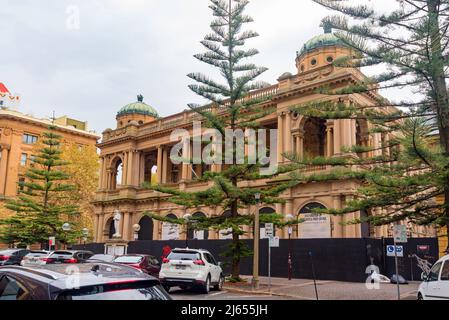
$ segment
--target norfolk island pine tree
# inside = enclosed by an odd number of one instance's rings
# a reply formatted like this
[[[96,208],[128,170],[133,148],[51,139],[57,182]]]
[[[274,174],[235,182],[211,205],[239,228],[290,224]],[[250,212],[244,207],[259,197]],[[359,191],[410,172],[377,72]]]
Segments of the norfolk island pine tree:
[[[354,201],[348,201],[343,209],[314,210],[316,213],[329,214],[337,216],[362,210],[383,210],[362,219],[355,219],[349,223],[369,222],[374,226],[378,226],[407,221],[417,225],[444,227],[448,230],[449,220],[448,212],[449,206],[449,109],[447,80],[449,63],[449,39],[448,35],[449,19],[449,3],[445,1],[430,0],[424,1],[394,1],[399,6],[396,10],[387,14],[378,13],[369,1],[362,5],[351,5],[343,1],[313,0],[339,14],[325,18],[322,23],[337,30],[335,35],[358,54],[338,59],[333,64],[337,67],[358,67],[383,66],[383,71],[352,86],[341,89],[321,88],[318,92],[326,96],[344,97],[391,88],[407,88],[421,93],[422,97],[408,101],[389,101],[379,96],[374,105],[352,105],[336,102],[320,102],[294,106],[293,110],[304,116],[326,119],[359,119],[368,121],[373,124],[370,133],[392,134],[392,138],[378,146],[365,146],[361,145],[347,146],[341,150],[349,153],[363,155],[362,157],[316,158],[302,158],[294,154],[285,155],[299,168],[315,165],[328,165],[333,168],[330,172],[306,177],[299,174],[294,175],[295,179],[309,181],[357,178],[362,184]],[[353,171],[353,167],[364,167],[370,170]],[[437,203],[434,199],[443,196],[445,203]],[[376,157],[369,155],[377,151]]]
[[[276,111],[272,108],[267,108],[265,103],[271,99],[245,99],[251,91],[267,87],[265,83],[254,80],[268,69],[243,61],[259,53],[256,49],[244,50],[246,40],[259,36],[255,31],[242,31],[242,27],[253,20],[243,12],[250,1],[244,0],[211,0],[209,4],[215,18],[211,24],[212,33],[206,35],[201,44],[207,49],[206,53],[194,55],[197,59],[218,69],[223,78],[223,83],[216,82],[209,77],[198,73],[192,73],[187,76],[198,83],[188,86],[193,92],[210,101],[210,105],[205,107],[191,103],[188,107],[201,116],[203,125],[207,128],[216,129],[224,138],[227,130],[259,129],[258,120]],[[147,214],[154,219],[170,223],[182,225],[189,224],[193,229],[200,230],[211,229],[220,230],[229,229],[232,235],[232,243],[223,256],[231,258],[232,280],[240,282],[240,260],[252,254],[248,247],[239,238],[246,233],[242,226],[252,226],[254,222],[254,214],[240,215],[239,209],[256,204],[255,194],[260,193],[261,197],[260,201],[265,204],[283,203],[283,199],[278,196],[284,191],[297,184],[294,180],[285,181],[274,184],[267,184],[261,187],[249,187],[240,185],[241,181],[260,181],[272,178],[282,171],[265,176],[259,173],[263,164],[258,160],[253,164],[246,155],[242,163],[237,162],[237,142],[233,139],[231,164],[220,172],[206,172],[199,180],[212,182],[207,190],[196,192],[189,192],[163,186],[145,184],[146,187],[170,196],[168,201],[187,208],[196,208],[202,206],[217,206],[230,210],[230,216],[192,217],[190,222],[183,218],[173,219],[152,213]],[[297,220],[283,221],[280,213],[261,215],[261,223],[272,222],[279,226],[283,226],[301,222]],[[225,163],[225,153],[214,150],[208,155],[218,163]],[[212,151],[216,145],[222,141],[202,141],[208,144]],[[201,156],[194,153],[193,159],[182,159],[186,162],[197,162]],[[249,146],[249,142],[245,139],[244,145]]]

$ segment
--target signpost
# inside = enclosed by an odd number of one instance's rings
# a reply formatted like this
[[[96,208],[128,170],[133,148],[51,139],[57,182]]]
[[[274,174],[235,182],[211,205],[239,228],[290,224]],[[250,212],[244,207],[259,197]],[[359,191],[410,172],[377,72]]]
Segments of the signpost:
[[[49,251],[52,251],[52,247],[55,246],[55,237],[49,237]]]
[[[268,253],[268,267],[269,287],[269,291],[271,291],[271,250],[272,244],[275,244],[273,240],[274,230],[274,224],[272,223],[266,223],[265,226],[265,233],[269,240]],[[278,240],[278,245],[279,243],[279,238]]]
[[[404,225],[394,225],[393,230],[394,250],[395,264],[396,278],[397,290],[398,300],[400,300],[400,286],[399,282],[398,261],[398,252],[397,243],[407,243],[407,227]],[[403,253],[402,251],[402,255],[403,257]]]

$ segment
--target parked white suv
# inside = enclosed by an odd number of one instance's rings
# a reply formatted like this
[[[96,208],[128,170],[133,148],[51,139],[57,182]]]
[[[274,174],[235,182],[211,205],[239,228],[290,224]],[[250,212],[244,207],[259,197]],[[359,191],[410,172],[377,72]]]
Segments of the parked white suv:
[[[178,286],[182,289],[195,288],[200,288],[203,293],[209,293],[211,285],[216,290],[221,290],[223,286],[225,279],[220,263],[217,263],[215,259],[210,252],[202,249],[190,249],[173,249],[167,258],[163,259],[161,269],[159,275],[160,280],[167,292],[173,287]]]
[[[418,300],[449,300],[449,255],[446,255],[436,262],[433,266],[428,274],[422,273],[422,279],[423,281],[420,286],[418,292]]]

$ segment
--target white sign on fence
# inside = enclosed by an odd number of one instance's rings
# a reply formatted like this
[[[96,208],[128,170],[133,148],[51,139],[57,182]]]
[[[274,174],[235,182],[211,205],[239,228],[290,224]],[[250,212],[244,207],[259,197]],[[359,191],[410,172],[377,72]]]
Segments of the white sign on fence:
[[[274,247],[279,247],[279,237],[275,237],[271,236],[273,237],[269,237],[269,246],[273,248]]]
[[[387,245],[386,249],[387,251],[387,256],[392,257],[396,256],[395,255],[394,250],[395,246],[393,245]],[[404,251],[403,246],[396,246],[396,249],[397,257],[403,257],[404,255]]]

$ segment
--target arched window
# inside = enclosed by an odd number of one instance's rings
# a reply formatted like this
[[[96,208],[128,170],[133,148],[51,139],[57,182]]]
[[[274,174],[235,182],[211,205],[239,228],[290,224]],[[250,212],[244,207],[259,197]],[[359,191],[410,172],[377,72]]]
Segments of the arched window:
[[[121,158],[117,157],[112,163],[112,174],[111,178],[112,180],[110,186],[111,184],[111,190],[115,190],[118,186],[122,185],[123,173],[123,164]]]
[[[326,120],[317,118],[309,118],[305,120],[303,128],[304,132],[303,153],[306,158],[309,157],[311,158],[321,156],[325,156],[326,144]]]
[[[153,221],[150,217],[146,216],[145,216],[139,221],[140,229],[138,235],[138,240],[152,240],[153,238]]]
[[[180,236],[180,227],[178,224],[174,224],[167,222],[163,222],[162,225],[162,240],[179,240]],[[166,217],[172,219],[177,219],[176,215],[172,213],[171,213],[166,216]]]
[[[272,208],[268,207],[264,207],[259,210],[259,214],[260,216],[266,214],[273,214],[277,212]],[[269,237],[266,234],[266,232],[265,223],[260,223],[260,239],[265,239]],[[274,233],[275,235],[275,231],[274,229]]]
[[[194,239],[203,240],[207,240],[208,238],[208,230],[194,230],[194,228],[188,230],[188,239]],[[205,217],[207,216],[203,213],[201,212],[197,212],[192,215],[193,218],[200,218]]]
[[[232,239],[233,237],[232,232],[232,228],[227,228],[229,229],[224,229],[219,231],[219,239],[223,240],[228,239]],[[226,210],[222,215],[222,217],[227,218],[233,217],[232,216],[232,214],[230,210]]]
[[[313,209],[326,209],[325,205],[315,202],[311,202],[306,205],[300,209],[298,216],[299,219],[303,219],[303,222],[298,225],[298,238],[312,239],[313,238],[331,238],[331,229],[330,216],[326,214],[321,214],[313,213]]]

